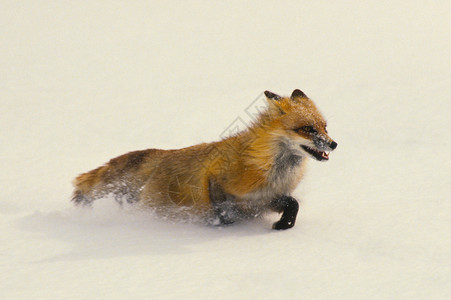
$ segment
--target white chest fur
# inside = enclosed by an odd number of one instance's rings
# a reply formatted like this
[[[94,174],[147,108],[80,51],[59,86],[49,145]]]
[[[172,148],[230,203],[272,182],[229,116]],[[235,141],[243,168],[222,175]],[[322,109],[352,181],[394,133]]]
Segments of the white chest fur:
[[[283,195],[290,195],[301,179],[303,172],[303,168],[305,161],[305,157],[293,152],[289,147],[285,147],[281,144],[280,150],[273,160],[271,169],[268,173],[267,182],[268,184],[264,187],[247,194],[242,197],[250,206],[266,204],[274,199]]]

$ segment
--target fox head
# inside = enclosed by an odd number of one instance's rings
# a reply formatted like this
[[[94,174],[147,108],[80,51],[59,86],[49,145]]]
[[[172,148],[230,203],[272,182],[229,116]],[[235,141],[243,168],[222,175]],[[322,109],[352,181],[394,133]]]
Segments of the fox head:
[[[290,97],[282,97],[269,91],[264,92],[269,104],[269,127],[274,131],[270,133],[286,145],[294,154],[298,155],[311,157],[319,161],[324,161],[329,159],[329,152],[334,150],[338,145],[328,134],[326,129],[327,124],[323,117],[311,99],[309,99],[300,89],[295,89]]]

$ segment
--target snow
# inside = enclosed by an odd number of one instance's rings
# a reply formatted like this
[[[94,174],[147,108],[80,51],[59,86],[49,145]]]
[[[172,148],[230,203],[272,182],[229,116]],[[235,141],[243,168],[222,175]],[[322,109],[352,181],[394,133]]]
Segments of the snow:
[[[0,299],[268,299],[291,298],[403,299],[446,299],[451,292],[451,204],[450,114],[449,1],[334,1],[260,2],[158,1],[42,1],[36,2],[0,1],[0,193]],[[309,162],[307,176],[293,195],[302,201],[296,227],[279,233],[270,229],[277,215],[221,228],[194,223],[160,220],[148,213],[129,206],[121,210],[113,201],[101,200],[91,210],[75,209],[69,201],[72,190],[71,181],[77,174],[94,168],[116,156],[132,150],[151,148],[177,148],[215,140],[239,117],[245,120],[246,110],[266,89],[285,95],[299,87],[314,100],[328,120],[329,133],[339,144],[327,163]]]

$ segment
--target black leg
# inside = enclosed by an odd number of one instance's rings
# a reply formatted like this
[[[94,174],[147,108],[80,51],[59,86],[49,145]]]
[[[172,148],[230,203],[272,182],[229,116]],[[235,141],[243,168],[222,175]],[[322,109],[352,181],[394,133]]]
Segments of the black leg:
[[[290,196],[283,196],[275,200],[271,204],[271,208],[277,212],[282,213],[281,219],[277,222],[273,224],[273,229],[280,230],[289,229],[295,225],[296,217],[299,209],[299,205],[296,199]]]
[[[214,181],[215,180],[209,179],[209,189],[210,199],[213,209],[214,219],[219,220],[219,225],[226,225],[234,223],[238,214],[237,212],[238,210],[234,201],[234,197],[225,193],[221,186]]]

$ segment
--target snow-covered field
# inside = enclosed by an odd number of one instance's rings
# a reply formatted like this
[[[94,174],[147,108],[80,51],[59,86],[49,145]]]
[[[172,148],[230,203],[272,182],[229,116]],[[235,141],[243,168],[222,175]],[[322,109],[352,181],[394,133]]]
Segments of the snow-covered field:
[[[446,299],[451,293],[451,142],[450,1],[255,1],[251,3],[233,1],[0,1],[0,256],[0,299],[396,299]],[[91,209],[75,209],[70,202],[72,178],[128,151],[149,148],[177,148],[217,139],[237,117],[246,118],[245,109],[267,89],[286,95],[297,87],[313,98],[328,120],[330,135],[340,144],[328,163],[310,162],[307,176],[293,195],[303,202],[296,227],[280,233],[269,229],[276,216],[220,228],[158,220],[149,213],[130,208],[120,209],[113,201],[101,200]]]

